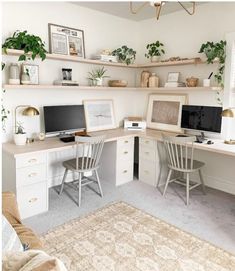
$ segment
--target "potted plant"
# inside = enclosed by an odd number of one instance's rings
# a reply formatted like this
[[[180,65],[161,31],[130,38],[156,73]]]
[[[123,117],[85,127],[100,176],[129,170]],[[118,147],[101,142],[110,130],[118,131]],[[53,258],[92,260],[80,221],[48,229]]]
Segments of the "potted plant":
[[[105,76],[105,73],[108,71],[104,69],[104,67],[96,69],[95,69],[90,72],[88,72],[89,77],[88,78],[90,81],[92,86],[103,86],[103,78],[107,78],[110,76]]]
[[[219,63],[218,71],[217,72],[214,76],[216,81],[221,88],[223,88],[224,84],[223,80],[224,74],[225,65],[226,53],[226,41],[221,40],[220,42],[216,42],[216,43],[213,42],[209,42],[209,41],[201,45],[201,47],[199,51],[199,53],[203,53],[206,55],[208,64],[212,64],[216,61],[220,62]]]
[[[24,129],[21,123],[19,121],[17,124],[16,131],[14,135],[14,141],[16,145],[25,145],[26,143],[26,132],[25,134]]]
[[[151,60],[151,62],[158,62],[161,55],[165,54],[165,52],[163,48],[164,47],[163,43],[159,42],[161,41],[156,41],[156,42],[149,44],[147,44],[146,48],[148,51],[145,55],[146,58],[150,58]]]
[[[136,51],[135,51],[131,48],[129,48],[125,45],[124,45],[119,48],[118,48],[112,52],[113,57],[114,56],[117,56],[120,62],[126,63],[128,65],[133,64],[136,57]]]
[[[2,45],[3,50],[7,55],[7,49],[12,49],[23,50],[24,52],[21,56],[20,54],[18,61],[25,61],[26,59],[30,60],[30,59],[34,60],[37,56],[41,58],[42,61],[46,58],[46,54],[47,52],[45,48],[45,44],[41,39],[39,36],[31,35],[26,32],[28,31],[15,31],[12,37],[8,37]]]

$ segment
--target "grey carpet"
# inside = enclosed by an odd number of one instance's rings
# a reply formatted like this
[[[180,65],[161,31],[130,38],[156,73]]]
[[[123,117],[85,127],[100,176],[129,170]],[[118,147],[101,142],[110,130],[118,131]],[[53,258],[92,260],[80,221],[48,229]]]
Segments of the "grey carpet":
[[[82,206],[79,208],[74,201],[77,200],[77,193],[68,185],[65,186],[64,192],[60,197],[57,193],[58,187],[50,189],[49,211],[45,213],[24,220],[24,222],[40,234],[44,233],[51,229],[72,219],[82,216],[111,202],[122,200],[184,230],[189,232],[222,248],[235,254],[235,196],[212,189],[207,188],[207,195],[203,195],[200,189],[192,190],[190,196],[190,205],[187,207],[179,195],[184,196],[184,190],[182,186],[170,185],[164,199],[160,192],[155,188],[139,181],[134,181],[116,188],[111,181],[102,181],[102,186],[105,197],[101,198],[94,192],[87,187],[83,187],[82,196]],[[95,184],[91,187],[95,188]]]

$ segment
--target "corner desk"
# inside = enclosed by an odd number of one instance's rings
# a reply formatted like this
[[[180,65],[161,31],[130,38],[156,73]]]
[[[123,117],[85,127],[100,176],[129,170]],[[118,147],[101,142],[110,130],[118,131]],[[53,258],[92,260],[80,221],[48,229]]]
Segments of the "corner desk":
[[[62,161],[69,159],[75,156],[75,147],[74,142],[66,143],[61,142],[57,136],[52,138],[47,138],[43,141],[38,141],[22,146],[17,146],[12,142],[4,143],[2,147],[3,151],[2,161],[3,177],[3,191],[11,190],[16,193],[18,204],[22,218],[26,218],[46,211],[48,210],[48,189],[53,186],[60,184],[62,179],[63,173]],[[99,172],[101,180],[103,179],[115,181],[116,185],[121,185],[128,182],[133,181],[134,153],[134,138],[139,137],[138,153],[139,171],[139,180],[154,186],[165,181],[167,170],[166,159],[161,138],[162,131],[147,129],[144,131],[131,131],[118,128],[117,129],[88,133],[92,136],[106,134],[104,148],[101,159],[101,166]],[[231,156],[235,159],[235,145],[226,145],[220,140],[213,140],[215,143],[211,145],[195,143],[195,149],[198,149],[220,154]],[[71,174],[67,179],[69,181],[73,180],[76,176]],[[174,136],[177,133],[163,132]]]

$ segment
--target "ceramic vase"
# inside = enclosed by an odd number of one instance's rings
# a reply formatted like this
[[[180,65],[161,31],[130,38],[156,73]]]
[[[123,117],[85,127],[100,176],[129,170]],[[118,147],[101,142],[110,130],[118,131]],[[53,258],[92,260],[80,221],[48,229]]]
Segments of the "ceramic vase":
[[[152,56],[151,58],[151,62],[159,62],[160,58],[160,56]]]
[[[14,141],[16,145],[25,145],[26,143],[26,133],[22,134],[14,134]]]
[[[9,68],[9,84],[19,85],[20,83],[20,71],[19,67],[17,63],[11,63],[11,64]]]

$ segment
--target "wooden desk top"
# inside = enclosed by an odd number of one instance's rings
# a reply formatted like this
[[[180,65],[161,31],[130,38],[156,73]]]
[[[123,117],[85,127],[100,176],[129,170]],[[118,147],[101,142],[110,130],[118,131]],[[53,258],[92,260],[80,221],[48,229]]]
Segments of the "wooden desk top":
[[[27,144],[23,146],[17,146],[12,142],[3,143],[2,147],[5,152],[15,157],[29,153],[40,152],[49,152],[60,151],[64,149],[74,148],[74,142],[66,143],[60,141],[58,137],[52,137],[50,138],[46,138],[45,141],[36,141],[33,143]],[[161,131],[151,129],[147,129],[144,131],[133,131],[125,130],[122,128],[118,128],[116,129],[96,132],[88,133],[92,136],[95,136],[105,134],[106,136],[105,142],[110,142],[115,141],[121,138],[136,137],[148,138],[157,140],[161,141],[161,135],[163,132]],[[210,145],[203,143],[195,143],[195,149],[198,149],[231,156],[235,156],[235,145],[228,145],[223,143],[223,140],[214,140],[213,138],[214,144]],[[164,132],[171,135],[176,135],[176,133]]]

